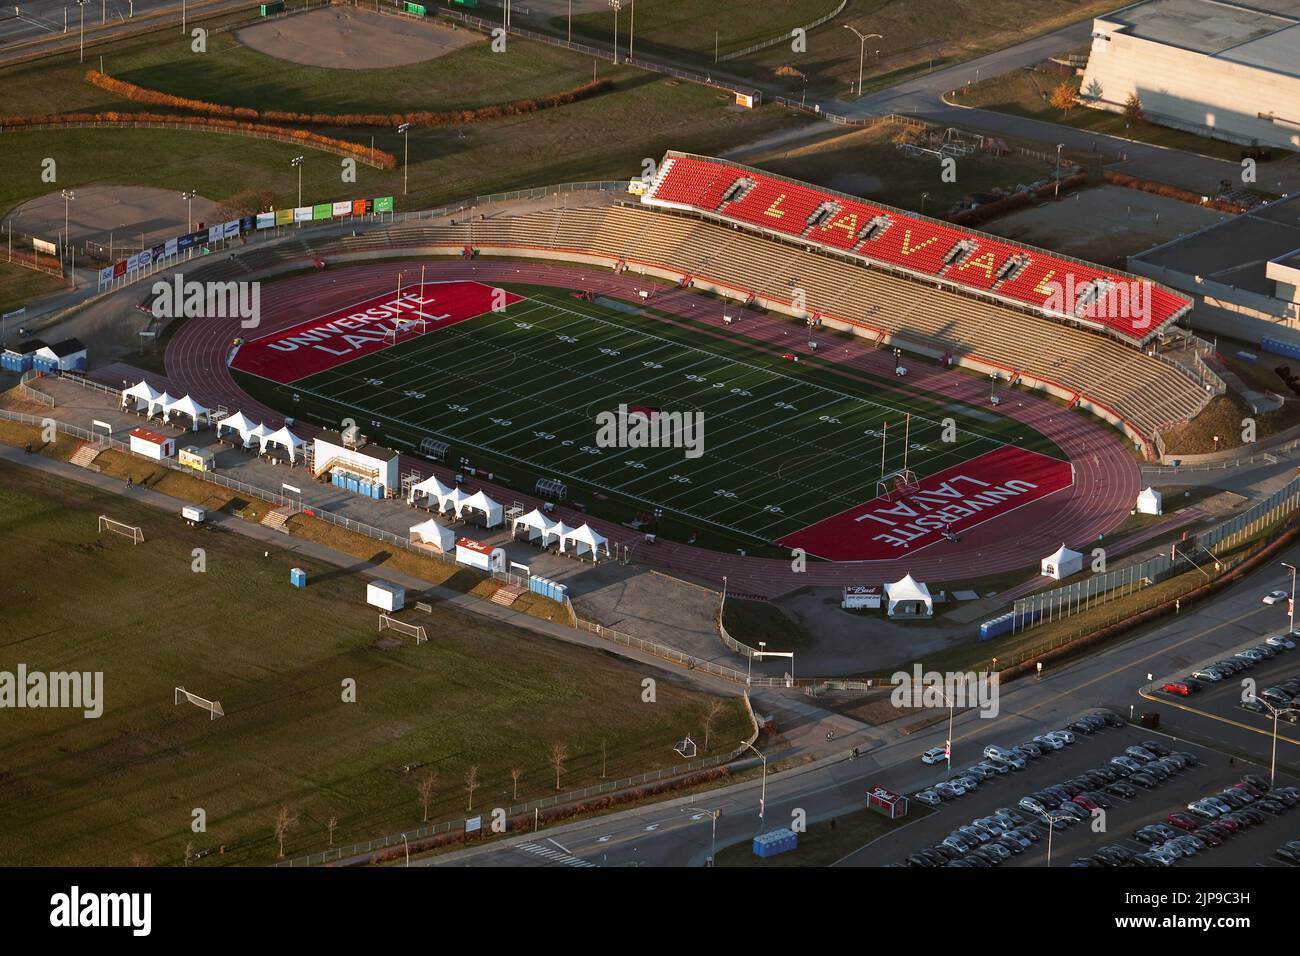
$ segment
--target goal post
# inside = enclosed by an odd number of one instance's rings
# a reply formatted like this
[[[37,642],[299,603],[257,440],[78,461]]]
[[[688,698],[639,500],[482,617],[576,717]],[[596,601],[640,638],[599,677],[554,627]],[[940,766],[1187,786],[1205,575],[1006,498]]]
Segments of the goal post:
[[[913,471],[908,468],[885,475],[877,481],[877,496],[891,502],[897,497],[916,493],[919,489],[919,481]]]
[[[423,625],[415,625],[397,620],[382,612],[379,616],[379,633],[388,630],[395,630],[401,633],[414,638],[416,644],[427,642],[427,633]]]
[[[223,708],[219,701],[205,699],[189,692],[182,687],[175,687],[175,702],[176,706],[186,701],[210,712],[210,720],[225,716]]]
[[[98,533],[102,534],[106,530],[131,538],[134,544],[144,543],[144,537],[142,528],[117,521],[101,514],[98,520]]]

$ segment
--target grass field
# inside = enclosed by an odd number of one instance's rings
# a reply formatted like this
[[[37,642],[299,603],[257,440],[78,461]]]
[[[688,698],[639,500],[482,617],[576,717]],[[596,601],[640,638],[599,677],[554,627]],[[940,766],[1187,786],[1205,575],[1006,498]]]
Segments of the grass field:
[[[12,311],[40,298],[56,293],[66,288],[66,284],[57,277],[19,266],[6,263],[0,258],[0,313]],[[6,328],[4,337],[9,338],[15,336],[17,331]]]
[[[277,808],[287,804],[298,819],[285,844],[288,856],[326,848],[328,818],[338,817],[335,843],[348,843],[421,823],[416,781],[429,771],[438,774],[429,820],[463,815],[469,804],[463,778],[477,764],[482,785],[473,797],[475,810],[513,803],[510,767],[521,767],[518,802],[556,792],[546,753],[555,741],[570,747],[561,786],[566,790],[600,782],[604,746],[608,779],[678,762],[670,746],[688,732],[699,740],[707,698],[658,673],[657,704],[641,703],[643,671],[606,654],[561,644],[434,605],[427,644],[377,647],[374,609],[363,606],[364,580],[285,549],[263,557],[264,545],[234,534],[194,528],[139,503],[0,463],[0,605],[0,669],[103,671],[104,713],[98,720],[65,709],[9,710],[0,726],[0,864],[127,864],[137,854],[153,864],[180,864],[188,840],[201,853],[225,847],[202,863],[269,864],[277,857],[271,829]],[[713,739],[729,746],[749,733],[742,704],[732,698],[715,726]],[[212,722],[203,710],[172,702],[176,685],[222,702],[227,717]],[[144,527],[145,544],[95,532],[100,513]],[[308,569],[310,586],[301,592],[287,584],[291,565]],[[190,833],[193,809],[206,810],[207,833]],[[341,681],[356,680],[356,703],[341,702]],[[194,548],[205,549],[206,572],[193,572]]]
[[[704,526],[745,545],[768,542],[876,496],[883,420],[890,423],[886,471],[902,467],[904,412],[911,412],[909,466],[921,477],[991,450],[1009,439],[1028,449],[1060,455],[1054,445],[1016,422],[910,391],[882,394],[881,383],[849,376],[827,361],[790,362],[736,340],[719,340],[660,320],[654,313],[611,301],[584,302],[552,288],[510,288],[529,297],[501,311],[439,329],[283,387],[240,373],[248,392],[299,417],[336,425],[345,414],[369,425],[370,438],[412,448],[423,437],[436,436],[450,443],[449,462],[468,458],[473,465],[507,476],[512,486],[532,492],[536,477],[561,477],[569,483],[570,495],[600,513],[601,495],[628,505],[617,518],[660,507],[692,529]],[[703,455],[688,459],[682,449],[597,447],[595,416],[621,404],[704,414]],[[942,419],[952,416],[958,429],[952,442],[941,441]]]

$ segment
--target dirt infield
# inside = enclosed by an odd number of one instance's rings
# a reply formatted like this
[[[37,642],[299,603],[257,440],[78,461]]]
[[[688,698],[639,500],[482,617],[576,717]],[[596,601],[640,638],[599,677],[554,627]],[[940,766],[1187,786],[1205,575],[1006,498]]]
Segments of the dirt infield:
[[[74,197],[67,205],[68,232],[73,242],[79,245],[87,240],[107,246],[111,236],[115,252],[127,254],[140,250],[142,237],[145,245],[153,245],[186,231],[189,203],[181,197],[181,192],[147,187],[96,186],[76,188]],[[7,220],[13,222],[13,229],[52,240],[64,231],[65,205],[63,195],[56,191],[18,206]],[[213,222],[216,204],[208,199],[196,197],[192,204],[194,222]]]
[[[1127,257],[1157,244],[1230,217],[1224,214],[1169,198],[1115,186],[1102,186],[1077,192],[1056,203],[1047,202],[992,221],[979,227],[983,230],[1018,241],[1058,251],[1110,267],[1125,268]]]
[[[483,37],[471,30],[457,29],[434,21],[409,19],[346,8],[331,7],[255,25],[235,32],[236,41],[253,50],[275,58],[307,66],[351,70],[362,70],[406,65],[437,58],[474,43],[483,42]]]

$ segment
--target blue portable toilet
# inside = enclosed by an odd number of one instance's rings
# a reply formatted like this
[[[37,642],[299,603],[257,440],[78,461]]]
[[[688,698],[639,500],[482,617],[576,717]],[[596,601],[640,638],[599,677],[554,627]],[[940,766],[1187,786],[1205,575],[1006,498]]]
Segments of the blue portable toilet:
[[[298,568],[291,568],[290,581],[292,585],[297,588],[305,588],[307,581],[307,575],[304,569]]]
[[[371,497],[371,482],[367,480],[359,480],[357,489],[358,493],[365,497]]]
[[[755,837],[752,844],[752,850],[755,855],[765,859],[797,848],[797,835],[788,828],[781,828]]]

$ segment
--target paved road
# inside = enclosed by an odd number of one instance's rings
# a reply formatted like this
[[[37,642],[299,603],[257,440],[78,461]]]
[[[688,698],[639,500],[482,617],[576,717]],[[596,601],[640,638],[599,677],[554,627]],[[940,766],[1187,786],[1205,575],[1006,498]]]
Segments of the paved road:
[[[1102,653],[1049,670],[1043,678],[1017,681],[1002,688],[999,715],[986,719],[971,711],[957,717],[954,724],[954,767],[975,763],[984,745],[1013,744],[1061,724],[1074,715],[1097,706],[1109,706],[1123,716],[1154,708],[1162,714],[1161,733],[1200,740],[1225,767],[1230,756],[1240,768],[1258,771],[1267,765],[1270,739],[1250,726],[1239,727],[1181,711],[1174,702],[1152,702],[1141,697],[1147,675],[1182,674],[1199,661],[1219,657],[1286,627],[1285,605],[1264,606],[1261,594],[1283,585],[1284,568],[1272,563],[1221,594],[1218,599],[1140,633]],[[541,835],[562,844],[567,855],[604,865],[701,865],[710,850],[710,822],[688,807],[723,808],[718,827],[718,847],[746,840],[757,832],[760,783],[757,779],[703,796],[673,801],[546,830]],[[947,727],[942,723],[911,736],[878,739],[864,756],[850,762],[845,754],[767,778],[767,827],[789,824],[794,808],[804,809],[810,823],[861,810],[867,785],[881,785],[907,794],[943,778],[941,770],[924,766],[916,757],[927,748],[943,745]],[[550,865],[555,862],[517,844],[539,841],[536,834],[426,860],[426,865]],[[1300,760],[1300,733],[1288,727],[1279,738],[1278,764],[1293,773]],[[876,850],[854,855],[853,865],[881,865],[899,857],[900,844],[885,842]],[[1299,545],[1277,559],[1294,563],[1300,556]],[[1295,650],[1289,666],[1300,667],[1300,652]]]

